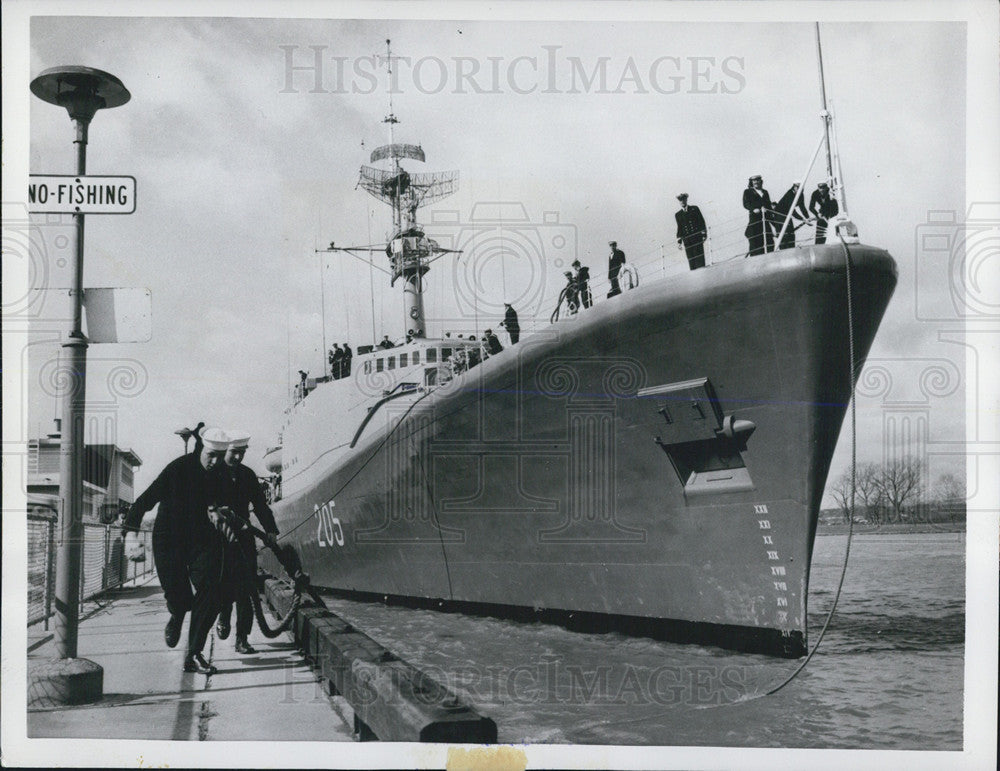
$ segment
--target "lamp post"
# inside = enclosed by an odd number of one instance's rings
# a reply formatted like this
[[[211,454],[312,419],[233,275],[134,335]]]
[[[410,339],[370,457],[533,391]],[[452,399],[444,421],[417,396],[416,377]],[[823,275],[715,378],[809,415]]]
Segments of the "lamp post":
[[[86,362],[88,342],[82,331],[84,233],[84,214],[77,212],[74,216],[75,247],[71,294],[73,311],[70,331],[64,345],[70,376],[70,385],[62,397],[62,431],[60,455],[60,491],[61,507],[58,531],[54,642],[57,660],[44,672],[32,673],[30,697],[61,703],[80,703],[102,698],[103,672],[98,665],[77,657],[83,502],[83,478]],[[42,100],[65,108],[74,124],[78,176],[85,175],[89,124],[98,110],[121,106],[130,100],[130,93],[118,78],[106,72],[84,66],[62,66],[45,70],[30,83],[31,92]]]

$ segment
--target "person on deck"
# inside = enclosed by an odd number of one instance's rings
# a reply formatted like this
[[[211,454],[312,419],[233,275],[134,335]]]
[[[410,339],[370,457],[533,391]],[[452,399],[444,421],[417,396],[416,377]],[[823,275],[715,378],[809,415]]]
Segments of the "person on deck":
[[[589,267],[581,265],[580,260],[574,260],[572,266],[576,271],[574,277],[581,304],[585,308],[591,307],[592,303],[592,295],[589,286]]]
[[[704,243],[707,238],[707,226],[698,206],[688,204],[688,193],[682,193],[676,196],[682,207],[675,214],[678,246],[684,249],[691,270],[705,267]]]
[[[170,616],[164,631],[166,646],[173,648],[178,644],[185,615],[190,611],[191,617],[184,671],[211,674],[216,670],[202,655],[207,636],[219,610],[220,575],[226,528],[209,508],[226,499],[221,466],[228,447],[228,437],[219,428],[201,430],[202,450],[198,453],[186,454],[170,462],[153,482],[133,503],[122,525],[123,534],[138,532],[144,514],[159,505],[153,532],[153,550],[155,564]]]
[[[236,623],[235,652],[241,654],[257,653],[247,640],[253,624],[253,608],[250,592],[256,591],[256,543],[251,533],[237,531],[235,540],[226,546],[223,590],[216,629],[219,638],[225,640],[230,636],[232,605],[236,603]],[[230,438],[223,469],[228,491],[227,496],[231,510],[239,518],[249,521],[251,506],[254,515],[269,538],[272,546],[277,546],[278,529],[256,473],[242,463],[251,437],[247,432],[229,431]]]
[[[386,349],[390,349],[394,347],[394,345],[389,339],[388,335],[385,335],[378,345],[379,348]]]
[[[341,373],[342,361],[344,354],[339,345],[335,343],[333,348],[330,352],[329,357],[329,361],[331,372],[331,377],[335,380],[341,378]]]
[[[569,314],[575,314],[579,307],[579,290],[572,272],[566,270],[564,273],[567,283],[563,290],[563,294]]]
[[[485,338],[486,348],[490,356],[497,354],[503,350],[503,347],[500,342],[498,337],[493,332],[491,329],[485,329]]]
[[[748,185],[744,191],[742,200],[743,206],[748,212],[749,220],[745,230],[745,235],[749,243],[749,255],[753,256],[773,251],[774,237],[770,221],[772,206],[768,191],[762,187],[762,178],[759,174],[749,178]]]
[[[610,290],[607,295],[608,298],[612,297],[621,293],[618,277],[622,267],[626,261],[625,253],[617,247],[617,241],[610,241],[609,246],[611,251],[609,257],[609,269],[608,276],[610,283]]]
[[[341,362],[341,376],[342,378],[350,376],[352,364],[353,352],[349,345],[345,342],[342,348],[343,352]]]
[[[505,317],[500,325],[505,328],[509,336],[511,345],[518,344],[520,331],[519,322],[517,313],[510,303],[505,302]]]
[[[809,211],[816,219],[815,244],[825,244],[828,224],[828,220],[839,214],[839,205],[836,199],[830,196],[829,185],[825,182],[820,182],[810,198]]]
[[[801,196],[798,197],[799,183],[795,181],[774,207],[774,213],[773,226],[776,234],[780,234],[786,219],[791,211],[791,217],[780,240],[779,249],[795,248],[795,228],[809,219],[809,213]]]

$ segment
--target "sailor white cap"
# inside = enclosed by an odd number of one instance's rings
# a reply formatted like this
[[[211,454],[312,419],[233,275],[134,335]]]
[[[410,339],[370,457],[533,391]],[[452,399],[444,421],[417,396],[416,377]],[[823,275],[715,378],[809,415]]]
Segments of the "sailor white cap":
[[[229,436],[221,429],[214,427],[203,429],[200,435],[205,449],[211,451],[227,450],[229,446]]]
[[[246,449],[249,444],[250,437],[249,433],[242,431],[230,430],[226,432],[229,438],[228,449]]]

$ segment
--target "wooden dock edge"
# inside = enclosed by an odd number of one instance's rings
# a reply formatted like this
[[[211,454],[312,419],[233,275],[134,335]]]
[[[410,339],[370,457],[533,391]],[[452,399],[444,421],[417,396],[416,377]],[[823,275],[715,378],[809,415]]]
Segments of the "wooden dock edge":
[[[497,740],[497,726],[493,720],[481,715],[446,687],[396,655],[333,613],[305,597],[295,615],[292,631],[295,641],[327,687],[331,695],[339,695],[349,704],[355,715],[355,731],[361,740],[495,744]],[[277,579],[267,579],[264,586],[266,602],[280,616],[284,616],[293,602],[292,588]]]

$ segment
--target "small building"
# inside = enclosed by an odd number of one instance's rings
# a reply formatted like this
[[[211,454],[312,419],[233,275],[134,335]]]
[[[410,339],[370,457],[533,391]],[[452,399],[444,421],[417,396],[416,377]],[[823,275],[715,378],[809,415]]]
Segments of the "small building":
[[[83,466],[83,521],[88,522],[110,524],[124,514],[135,499],[134,474],[143,462],[133,450],[112,444],[86,444]],[[27,490],[29,501],[48,506],[58,511],[61,438],[58,431],[43,438],[28,441]]]

